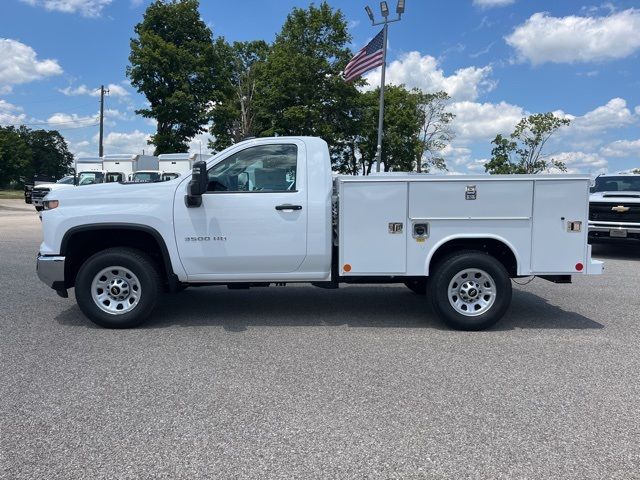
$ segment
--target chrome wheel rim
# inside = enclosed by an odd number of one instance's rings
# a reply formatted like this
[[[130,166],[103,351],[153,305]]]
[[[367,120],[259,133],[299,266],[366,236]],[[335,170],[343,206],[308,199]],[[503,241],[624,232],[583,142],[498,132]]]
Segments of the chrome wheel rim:
[[[474,268],[459,271],[452,279],[448,287],[448,294],[449,302],[456,312],[469,317],[473,317],[481,315],[485,313],[492,307],[495,302],[496,296],[496,287],[493,278],[486,272],[480,269]]]
[[[138,304],[140,300],[142,291],[140,283],[136,275],[129,269],[119,266],[113,266],[101,270],[94,278],[92,282],[91,291],[92,298],[96,305],[103,311],[109,314],[115,315],[119,315],[127,313],[133,310]]]

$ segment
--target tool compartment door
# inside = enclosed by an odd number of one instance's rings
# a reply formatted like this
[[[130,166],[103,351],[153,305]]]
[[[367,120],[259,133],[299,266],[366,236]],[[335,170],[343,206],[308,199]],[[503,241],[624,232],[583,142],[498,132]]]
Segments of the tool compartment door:
[[[576,263],[585,263],[588,225],[588,184],[586,180],[536,180],[534,194],[531,270],[534,274],[555,273],[561,274],[576,273]],[[569,231],[569,222],[581,222],[580,231]]]
[[[340,186],[339,247],[340,251],[339,269],[340,275],[382,275],[406,273],[407,200],[407,182],[341,182]],[[351,266],[350,271],[344,268],[346,264]]]

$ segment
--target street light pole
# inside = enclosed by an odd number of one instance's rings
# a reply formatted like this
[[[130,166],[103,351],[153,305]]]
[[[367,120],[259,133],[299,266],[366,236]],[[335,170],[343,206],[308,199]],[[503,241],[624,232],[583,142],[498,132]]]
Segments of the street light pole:
[[[376,155],[376,172],[380,172],[381,159],[382,153],[383,130],[384,122],[384,103],[385,85],[386,63],[388,28],[388,24],[396,22],[401,20],[401,16],[405,9],[405,0],[398,0],[396,10],[397,18],[389,20],[388,16],[389,12],[387,2],[383,0],[380,4],[382,16],[384,20],[380,22],[376,22],[371,9],[367,6],[365,9],[371,21],[373,26],[379,25],[383,24],[383,52],[380,91],[379,104],[378,133]]]

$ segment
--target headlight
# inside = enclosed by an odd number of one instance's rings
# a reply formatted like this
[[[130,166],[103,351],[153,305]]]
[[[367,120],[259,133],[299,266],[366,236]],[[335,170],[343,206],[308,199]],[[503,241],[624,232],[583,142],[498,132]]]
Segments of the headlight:
[[[59,201],[57,200],[46,200],[44,201],[43,202],[43,206],[44,210],[49,210],[57,208],[59,205]]]

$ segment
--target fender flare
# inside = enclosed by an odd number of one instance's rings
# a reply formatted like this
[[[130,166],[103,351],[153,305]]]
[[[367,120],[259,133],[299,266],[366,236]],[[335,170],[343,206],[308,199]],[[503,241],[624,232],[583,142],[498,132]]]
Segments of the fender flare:
[[[513,255],[516,261],[516,270],[519,270],[521,263],[520,258],[512,243],[507,240],[503,237],[493,234],[458,234],[454,235],[451,235],[442,239],[436,244],[432,248],[426,258],[424,268],[424,275],[428,276],[432,258],[435,254],[444,244],[457,240],[465,240],[469,239],[473,240],[484,239],[489,239],[499,241],[509,248]]]

